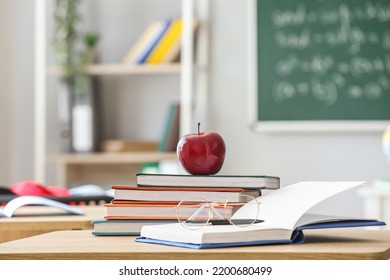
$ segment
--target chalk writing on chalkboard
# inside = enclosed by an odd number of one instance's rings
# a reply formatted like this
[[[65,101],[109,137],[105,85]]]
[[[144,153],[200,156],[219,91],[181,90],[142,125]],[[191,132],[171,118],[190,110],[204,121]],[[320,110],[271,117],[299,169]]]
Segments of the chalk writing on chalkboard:
[[[344,0],[336,1],[314,0],[258,0],[257,5],[257,62],[258,120],[390,120],[390,0]]]

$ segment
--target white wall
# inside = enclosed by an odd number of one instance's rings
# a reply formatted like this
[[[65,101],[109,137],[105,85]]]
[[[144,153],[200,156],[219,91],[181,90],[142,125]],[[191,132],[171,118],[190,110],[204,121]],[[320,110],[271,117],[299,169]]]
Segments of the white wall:
[[[34,138],[33,123],[33,114],[34,110],[33,103],[34,98],[33,75],[33,61],[34,23],[33,13],[34,1],[12,0],[1,1],[0,15],[2,35],[0,41],[1,45],[0,50],[2,63],[0,63],[1,85],[0,90],[1,102],[0,107],[2,120],[0,121],[1,133],[1,161],[0,166],[4,174],[0,179],[0,184],[4,185],[8,185],[17,181],[32,179],[33,173],[33,142]]]
[[[0,185],[4,185],[8,184],[11,170],[10,167],[10,157],[11,159],[9,148],[11,143],[10,140],[10,129],[9,123],[10,123],[11,85],[11,72],[10,70],[12,65],[10,56],[11,52],[11,29],[9,9],[10,5],[10,0],[5,1],[0,1],[0,34],[3,34],[0,38],[0,115]]]

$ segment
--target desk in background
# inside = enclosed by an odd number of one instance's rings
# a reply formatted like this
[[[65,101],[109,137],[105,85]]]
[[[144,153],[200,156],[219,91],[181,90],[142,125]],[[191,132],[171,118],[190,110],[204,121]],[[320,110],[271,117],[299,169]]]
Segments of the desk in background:
[[[117,260],[225,260],[247,260],[266,259],[270,260],[305,259],[348,259],[352,260],[359,259],[390,259],[390,232],[385,230],[362,230],[349,229],[345,230],[305,230],[306,240],[304,244],[288,245],[269,245],[199,250],[168,246],[140,243],[134,241],[135,237],[127,236],[93,236],[90,230],[76,231],[63,231],[53,232],[0,244],[0,259],[20,259],[31,260],[36,259],[57,260],[61,259],[86,260],[100,260],[104,259]]]
[[[72,215],[64,214],[64,211],[50,207],[38,206],[27,206],[17,210],[18,216],[10,218],[0,218],[0,243],[13,240],[49,232],[63,230],[86,229],[91,229],[94,227],[91,223],[92,219],[101,218],[105,215],[105,208],[101,205],[97,206],[77,206],[83,211],[84,215]]]
[[[378,227],[378,229],[390,229],[390,184],[388,188],[382,187],[377,187],[373,186],[369,186],[359,189],[359,193],[364,199],[364,213],[366,217],[374,217],[382,221],[386,222],[387,225],[383,227]]]

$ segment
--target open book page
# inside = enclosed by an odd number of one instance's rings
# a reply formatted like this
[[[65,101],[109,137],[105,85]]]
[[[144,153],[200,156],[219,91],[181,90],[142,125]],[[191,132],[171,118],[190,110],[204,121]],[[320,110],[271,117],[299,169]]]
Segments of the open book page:
[[[269,193],[263,196],[258,197],[260,204],[258,218],[279,227],[289,229],[294,229],[297,225],[298,220],[310,209],[319,203],[335,195],[347,190],[361,185],[364,182],[301,182],[289,186],[283,187],[278,190]],[[257,210],[253,204],[247,204],[240,209],[234,214],[233,218],[244,218]]]
[[[300,226],[317,223],[324,222],[324,221],[329,222],[344,220],[348,220],[355,219],[352,217],[339,216],[325,215],[314,213],[305,213],[298,221],[296,224],[296,226]]]
[[[47,198],[36,196],[21,196],[10,200],[2,210],[0,208],[0,216],[8,217],[12,217],[17,209],[23,206],[32,205],[39,205],[48,206],[60,209],[70,214],[83,215],[83,212],[77,208],[64,203],[52,200]]]
[[[271,224],[265,222],[243,227],[227,225],[207,226],[193,230],[184,227],[178,223],[161,225],[143,226],[141,232],[141,236],[146,236],[149,238],[174,242],[193,243],[197,244],[206,243],[226,243],[238,241],[243,242],[249,242],[255,240],[289,240],[291,236],[292,231],[275,227]]]

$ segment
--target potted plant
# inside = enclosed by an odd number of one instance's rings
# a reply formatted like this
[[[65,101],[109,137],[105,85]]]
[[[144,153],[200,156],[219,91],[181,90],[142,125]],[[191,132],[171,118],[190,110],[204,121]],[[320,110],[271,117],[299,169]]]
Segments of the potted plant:
[[[80,0],[56,0],[55,4],[54,17],[55,26],[54,43],[55,54],[62,73],[60,80],[60,87],[58,99],[59,116],[61,128],[61,136],[65,139],[67,139],[64,149],[68,151],[83,152],[92,152],[95,148],[95,127],[94,122],[95,116],[92,80],[87,73],[88,65],[92,63],[95,59],[96,47],[100,37],[94,33],[88,33],[82,34],[78,28],[82,20],[78,11]]]

